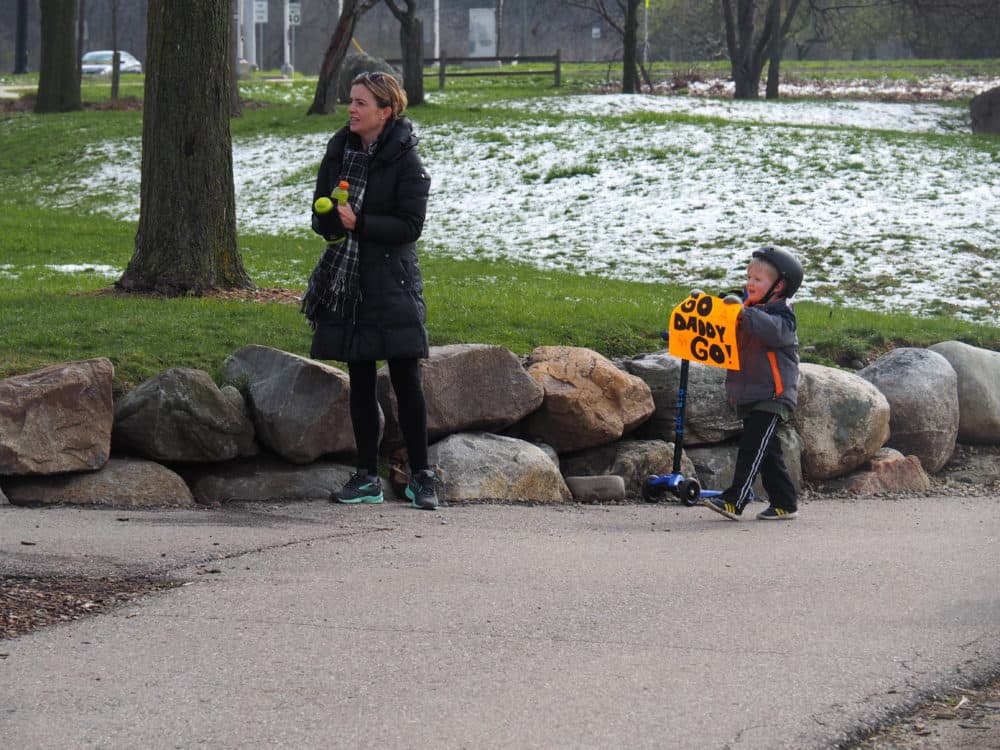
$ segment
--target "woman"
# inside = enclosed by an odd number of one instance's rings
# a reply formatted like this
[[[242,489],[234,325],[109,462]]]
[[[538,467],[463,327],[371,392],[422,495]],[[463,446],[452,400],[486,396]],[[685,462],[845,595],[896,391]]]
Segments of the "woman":
[[[327,248],[312,274],[302,308],[314,330],[311,357],[347,362],[350,380],[350,409],[358,456],[358,469],[334,499],[342,503],[379,503],[383,501],[382,484],[378,474],[379,421],[376,360],[386,360],[398,404],[398,418],[408,452],[410,478],[405,493],[414,508],[433,510],[438,504],[435,473],[428,466],[426,406],[420,376],[419,359],[429,356],[422,280],[415,245],[423,227],[430,182],[417,151],[412,123],[402,115],[407,105],[406,94],[390,74],[365,72],[352,79],[348,125],[339,130],[329,142],[317,176],[312,228],[328,240]],[[326,213],[316,213],[316,199],[328,197],[342,180],[348,183],[349,199]]]

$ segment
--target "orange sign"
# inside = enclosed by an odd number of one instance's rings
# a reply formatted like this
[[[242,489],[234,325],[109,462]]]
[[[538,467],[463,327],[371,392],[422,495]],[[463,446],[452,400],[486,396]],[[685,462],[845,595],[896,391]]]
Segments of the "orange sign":
[[[737,320],[742,304],[725,304],[721,298],[702,293],[696,296],[689,296],[676,307],[671,314],[669,329],[669,352],[672,356],[720,368],[738,370],[740,366],[736,338]]]

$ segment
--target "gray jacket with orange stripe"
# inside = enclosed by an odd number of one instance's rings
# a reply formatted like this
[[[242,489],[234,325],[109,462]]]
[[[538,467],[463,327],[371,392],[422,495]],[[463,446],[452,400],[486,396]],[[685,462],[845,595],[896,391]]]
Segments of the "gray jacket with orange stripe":
[[[765,410],[783,412],[782,406],[790,412],[796,408],[799,376],[799,359],[796,316],[792,307],[785,299],[779,299],[765,304],[746,307],[742,312],[737,329],[737,340],[740,362],[740,370],[727,370],[726,383],[727,399],[732,406],[745,409],[754,405]]]

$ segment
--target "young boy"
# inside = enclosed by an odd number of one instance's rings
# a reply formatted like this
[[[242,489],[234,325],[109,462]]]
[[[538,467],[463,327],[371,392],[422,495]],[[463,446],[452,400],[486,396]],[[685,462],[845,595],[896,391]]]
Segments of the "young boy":
[[[743,293],[743,307],[738,317],[737,335],[740,369],[727,371],[726,382],[727,399],[744,422],[732,484],[720,496],[703,499],[702,504],[729,519],[738,520],[751,497],[752,484],[759,472],[771,505],[756,516],[763,520],[789,520],[797,517],[797,493],[786,468],[780,442],[775,433],[780,421],[787,421],[796,407],[799,372],[798,344],[795,313],[789,301],[803,281],[803,268],[797,259],[786,251],[770,246],[754,251],[747,269],[747,281]],[[728,303],[740,303],[734,294],[725,298]]]

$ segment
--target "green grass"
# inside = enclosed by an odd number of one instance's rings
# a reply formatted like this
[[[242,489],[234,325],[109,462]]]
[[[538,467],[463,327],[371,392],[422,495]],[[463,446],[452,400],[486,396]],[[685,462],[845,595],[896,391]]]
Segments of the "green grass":
[[[220,380],[223,359],[242,345],[259,344],[308,355],[310,332],[296,305],[225,301],[214,298],[163,299],[106,294],[113,281],[101,268],[124,269],[133,251],[135,225],[84,211],[58,211],[47,193],[72,177],[88,144],[141,137],[141,113],[134,110],[94,110],[47,116],[0,113],[0,135],[4,156],[0,167],[0,378],[59,362],[106,356],[116,365],[115,390],[120,393],[169,366],[202,368]],[[669,311],[687,294],[687,287],[613,280],[546,270],[503,260],[454,260],[443,247],[422,257],[432,344],[469,342],[499,344],[521,355],[544,343],[590,347],[612,358],[662,349],[659,332],[666,327]],[[942,315],[925,319],[802,302],[797,306],[804,360],[834,365],[865,361],[894,346],[926,346],[949,338],[1000,351],[1000,328],[961,322],[942,309]],[[490,127],[502,125],[512,114],[482,106],[491,100],[580,93],[604,78],[607,65],[565,66],[563,90],[555,91],[546,76],[505,79],[449,79],[447,95],[434,97],[417,112],[423,126],[467,121],[484,127],[484,142],[509,147],[501,136],[489,136]],[[248,109],[231,123],[234,136],[265,134],[280,136],[331,131],[331,119],[304,115],[315,83],[299,79],[277,90],[258,80],[243,84],[256,100],[272,104]],[[292,237],[246,235],[239,238],[243,259],[253,279],[285,275],[304,278],[319,254],[315,242]],[[844,78],[862,65],[827,63],[812,70],[812,74]],[[105,102],[110,84],[95,81],[84,86],[84,101]],[[587,170],[569,158],[564,166],[538,177],[542,182]],[[943,66],[908,60],[899,73],[918,76]],[[975,61],[975,72],[998,74],[1000,61]],[[988,140],[978,146],[986,158],[999,159],[997,142]],[[69,274],[50,268],[70,264],[89,265],[92,270]],[[542,123],[552,116],[541,107],[520,115]],[[141,98],[141,82],[130,79],[122,94]],[[811,65],[785,64],[789,76],[808,73]],[[944,70],[959,70],[962,62],[949,62]],[[428,78],[429,94],[437,83]],[[639,125],[645,116],[629,119]]]

